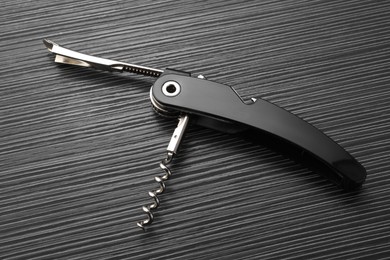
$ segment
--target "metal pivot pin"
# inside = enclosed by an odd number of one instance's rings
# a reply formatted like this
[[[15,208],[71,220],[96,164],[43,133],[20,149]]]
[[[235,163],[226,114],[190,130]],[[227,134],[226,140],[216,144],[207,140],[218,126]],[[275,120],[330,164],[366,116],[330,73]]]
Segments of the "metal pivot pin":
[[[168,145],[167,150],[166,158],[161,161],[159,165],[160,167],[165,173],[162,177],[158,176],[154,177],[154,180],[159,184],[159,188],[148,192],[149,196],[153,199],[153,203],[142,207],[142,209],[147,215],[147,219],[137,222],[137,225],[145,231],[145,227],[151,225],[154,219],[152,210],[159,208],[160,202],[158,196],[164,192],[166,188],[165,182],[169,179],[171,175],[171,170],[166,166],[172,161],[174,156],[177,152],[179,148],[180,144],[182,140],[189,121],[189,115],[184,115],[179,118],[179,122],[174,132]]]

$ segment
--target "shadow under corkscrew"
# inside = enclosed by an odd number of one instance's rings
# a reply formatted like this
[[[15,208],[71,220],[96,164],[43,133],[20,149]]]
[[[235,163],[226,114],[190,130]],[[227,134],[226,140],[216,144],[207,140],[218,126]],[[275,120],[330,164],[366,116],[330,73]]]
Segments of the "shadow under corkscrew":
[[[170,177],[172,175],[171,170],[167,167],[167,163],[168,164],[173,160],[174,154],[173,152],[168,151],[167,153],[167,157],[161,161],[159,165],[160,167],[165,173],[162,177],[156,176],[154,177],[155,181],[159,184],[159,188],[148,193],[149,195],[154,201],[153,203],[147,206],[142,207],[143,211],[147,214],[148,219],[141,221],[137,222],[137,225],[145,231],[145,226],[152,224],[154,218],[152,210],[158,208],[160,204],[160,202],[158,196],[164,192],[166,188],[165,181],[167,181]]]

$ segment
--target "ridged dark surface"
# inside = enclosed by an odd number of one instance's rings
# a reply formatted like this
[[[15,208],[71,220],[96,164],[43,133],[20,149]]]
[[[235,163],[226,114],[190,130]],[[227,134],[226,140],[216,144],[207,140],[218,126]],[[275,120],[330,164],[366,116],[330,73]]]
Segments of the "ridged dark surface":
[[[390,69],[390,2],[384,1],[81,1],[7,1],[0,8],[0,145],[0,259],[390,259]],[[174,175],[168,182],[152,227],[145,234],[134,224],[145,217],[140,207],[150,202],[147,191],[156,187],[152,176],[162,174],[158,166],[176,122],[157,117],[150,107],[148,92],[153,79],[129,74],[113,74],[56,64],[41,42],[46,37],[77,51],[157,68],[172,67],[206,75],[210,79],[234,86],[243,98],[261,97],[277,104],[315,125],[339,143],[362,163],[368,172],[367,180],[360,192],[345,193],[303,167],[261,146],[254,146],[240,139],[197,127],[190,128],[180,153],[171,166]]]

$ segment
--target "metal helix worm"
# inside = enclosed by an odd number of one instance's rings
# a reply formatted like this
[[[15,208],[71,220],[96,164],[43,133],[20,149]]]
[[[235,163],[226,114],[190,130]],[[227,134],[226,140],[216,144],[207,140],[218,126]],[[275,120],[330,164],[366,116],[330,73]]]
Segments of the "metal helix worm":
[[[172,160],[174,156],[173,152],[168,151],[167,153],[167,157],[161,161],[159,165],[161,169],[166,173],[161,177],[157,176],[154,177],[155,181],[159,184],[159,188],[148,192],[149,196],[153,199],[153,203],[147,206],[143,206],[142,209],[147,215],[148,218],[144,220],[137,222],[138,227],[143,228],[141,229],[145,230],[145,226],[151,225],[153,221],[154,218],[152,210],[156,209],[159,207],[160,203],[158,196],[164,192],[166,188],[165,181],[167,181],[170,177],[172,175],[171,171],[167,166]]]
[[[138,227],[142,228],[145,232],[145,226],[151,225],[154,218],[152,210],[159,208],[160,202],[158,196],[164,192],[166,188],[165,183],[170,177],[172,173],[167,166],[172,161],[174,156],[177,152],[180,144],[182,140],[189,121],[189,115],[184,114],[179,117],[179,121],[177,126],[173,134],[166,150],[167,152],[166,158],[161,161],[159,165],[160,167],[165,173],[163,176],[157,176],[153,179],[159,184],[159,188],[155,190],[149,191],[149,196],[153,199],[153,203],[142,207],[142,210],[146,213],[148,218],[144,220],[137,222]]]

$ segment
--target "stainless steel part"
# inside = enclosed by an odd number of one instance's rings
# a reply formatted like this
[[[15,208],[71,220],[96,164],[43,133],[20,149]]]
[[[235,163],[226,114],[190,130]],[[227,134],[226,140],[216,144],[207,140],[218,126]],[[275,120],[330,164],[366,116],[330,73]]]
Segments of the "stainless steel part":
[[[159,184],[159,188],[148,192],[149,196],[153,199],[153,203],[142,207],[142,209],[147,215],[147,219],[137,222],[138,227],[142,228],[145,232],[145,227],[152,224],[154,218],[152,210],[158,208],[160,204],[160,200],[159,200],[158,196],[164,192],[166,188],[165,182],[169,179],[172,174],[171,170],[166,166],[172,161],[174,156],[177,152],[180,144],[182,140],[186,129],[189,122],[189,115],[184,115],[179,118],[179,122],[172,136],[167,148],[167,154],[166,158],[161,161],[159,165],[160,167],[165,173],[164,175],[160,177],[158,176],[154,177],[155,181]]]
[[[167,148],[167,152],[172,152],[175,154],[176,154],[183,138],[187,127],[189,122],[189,117],[188,115],[184,115],[179,118],[179,121],[177,126],[172,136]]]
[[[152,77],[159,77],[163,72],[163,70],[146,67],[133,64],[126,63],[118,61],[106,59],[84,54],[62,47],[54,42],[45,38],[43,41],[48,50],[56,55],[54,62],[93,68],[100,70],[111,71],[117,71],[121,72],[125,71]]]
[[[180,84],[174,81],[168,81],[164,83],[162,87],[162,91],[164,95],[171,97],[177,96],[180,92],[181,89]]]

